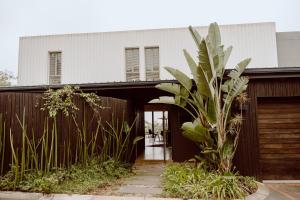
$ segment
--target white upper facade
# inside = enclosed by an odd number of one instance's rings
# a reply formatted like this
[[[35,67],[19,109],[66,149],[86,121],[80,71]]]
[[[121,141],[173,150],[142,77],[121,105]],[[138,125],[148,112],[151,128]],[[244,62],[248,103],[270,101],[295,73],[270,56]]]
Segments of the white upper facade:
[[[129,31],[113,32],[72,34],[44,36],[20,37],[19,48],[18,85],[38,85],[49,84],[50,70],[50,54],[53,52],[61,52],[61,83],[65,84],[78,83],[82,83],[126,81],[126,65],[125,50],[129,48],[138,48],[139,72],[139,80],[146,80],[145,55],[145,48],[151,47],[155,47],[159,49],[159,79],[173,79],[163,68],[165,66],[175,67],[186,73],[190,73],[188,66],[183,55],[183,49],[187,49],[196,59],[196,47],[192,38],[187,28],[174,28],[170,29],[162,29]],[[266,23],[261,23],[230,25],[224,25],[220,26],[222,42],[226,47],[232,44],[233,50],[226,68],[232,68],[241,60],[248,57],[253,58],[248,68],[257,68],[276,67],[278,66],[275,23],[270,22]],[[202,37],[207,35],[207,27],[196,27]]]

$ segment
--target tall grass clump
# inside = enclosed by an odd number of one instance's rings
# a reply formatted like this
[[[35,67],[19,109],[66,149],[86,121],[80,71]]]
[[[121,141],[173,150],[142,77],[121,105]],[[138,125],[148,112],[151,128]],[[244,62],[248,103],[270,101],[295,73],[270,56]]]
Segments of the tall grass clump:
[[[63,159],[62,164],[69,166],[72,155],[74,155],[74,162],[77,163],[78,162],[87,163],[88,159],[95,153],[97,140],[99,134],[100,128],[101,117],[99,113],[103,108],[101,104],[101,98],[94,93],[85,93],[77,87],[72,87],[67,85],[64,88],[56,90],[49,89],[49,90],[45,92],[43,97],[44,103],[41,109],[47,112],[49,117],[53,120],[53,128],[57,131],[57,114],[62,113],[65,118],[69,118],[68,122],[69,132],[73,131],[70,130],[72,125],[76,127],[75,133],[69,133],[69,136],[67,140],[64,140]],[[79,99],[83,100],[83,104],[82,119],[77,116],[79,111],[78,102],[77,105],[75,101]],[[87,122],[87,115],[86,106],[90,107],[93,113],[93,116],[91,122]],[[75,138],[75,154],[70,154],[72,149],[71,144],[71,138]],[[94,122],[94,118],[97,124],[97,127],[95,131],[90,130],[89,124]],[[89,140],[88,135],[90,135],[93,137]],[[55,144],[58,142],[55,140]],[[57,152],[57,149],[54,150]]]
[[[131,125],[130,125],[125,121],[124,120],[124,115],[121,123],[117,118],[116,121],[113,114],[111,124],[110,122],[106,122],[106,126],[103,126],[103,131],[101,136],[103,144],[101,155],[101,160],[105,160],[109,158],[122,162],[130,162],[134,148],[137,143],[138,142],[144,138],[140,136],[138,136],[133,138],[131,132],[136,122],[136,117],[135,119]]]

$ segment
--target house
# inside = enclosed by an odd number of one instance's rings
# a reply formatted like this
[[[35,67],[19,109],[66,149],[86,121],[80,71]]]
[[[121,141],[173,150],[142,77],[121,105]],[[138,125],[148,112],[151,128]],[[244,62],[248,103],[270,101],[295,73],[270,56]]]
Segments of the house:
[[[299,153],[300,141],[300,67],[290,67],[280,68],[271,68],[247,69],[244,74],[250,79],[247,91],[249,99],[243,110],[244,122],[238,147],[234,162],[237,170],[243,175],[255,176],[262,180],[300,180],[300,157]],[[151,153],[156,149],[165,151],[170,150],[170,155],[165,159],[181,162],[189,159],[199,152],[197,146],[182,135],[181,124],[190,120],[190,116],[183,110],[173,105],[163,104],[148,104],[149,100],[168,94],[155,88],[157,84],[165,82],[177,82],[168,80],[149,81],[77,84],[84,91],[94,92],[104,98],[103,118],[105,119],[113,113],[119,113],[114,116],[124,117],[124,111],[128,122],[136,122],[132,135],[137,136],[145,136],[145,111],[161,111],[168,112],[168,117],[166,125],[171,134],[169,145],[164,148],[153,146]],[[42,133],[44,127],[45,113],[39,107],[42,103],[41,99],[42,93],[50,86],[44,85],[42,86],[28,86],[4,87],[0,89],[0,111],[7,123],[6,128],[7,133],[11,130],[16,138],[21,137],[22,132],[15,115],[21,116],[26,109],[26,119],[29,131],[33,129],[38,133]],[[58,119],[60,137],[64,137],[70,133],[66,125],[69,119],[60,117]],[[135,159],[139,159],[146,151],[146,136],[144,140],[139,142],[135,152]],[[49,87],[56,89],[63,87],[63,85],[54,85]],[[89,134],[93,133],[97,127],[94,123]],[[85,112],[89,115],[88,119],[92,119],[93,112]],[[5,154],[6,159],[11,159],[10,154]],[[83,116],[83,108],[78,115]],[[114,100],[105,97],[115,98]]]
[[[5,113],[5,119],[13,124],[14,112],[21,113],[24,107],[29,111],[28,120],[42,119],[40,114],[41,110],[35,106],[43,91],[51,84],[51,88],[60,88],[64,85],[56,84],[78,84],[83,90],[92,91],[103,97],[112,97],[126,101],[126,110],[111,102],[114,108],[127,112],[129,120],[136,119],[134,136],[145,136],[145,112],[150,111],[160,111],[167,112],[168,119],[166,127],[171,134],[169,146],[163,146],[164,151],[170,147],[170,154],[169,159],[175,161],[184,161],[189,159],[199,151],[196,145],[182,136],[181,123],[191,120],[188,115],[177,107],[170,105],[155,105],[147,103],[152,99],[168,94],[155,88],[156,84],[167,82],[174,82],[164,69],[163,66],[173,66],[188,74],[189,70],[181,50],[186,49],[195,57],[196,48],[187,28],[177,28],[175,29],[164,29],[116,32],[24,37],[20,38],[19,61],[19,87],[11,88],[1,88],[0,93],[0,113]],[[276,32],[275,23],[257,23],[253,24],[227,25],[220,26],[224,45],[233,45],[234,49],[228,64],[229,69],[244,58],[251,57],[252,61],[244,75],[249,77],[250,81],[247,91],[250,100],[243,110],[245,122],[241,131],[241,137],[234,163],[241,174],[255,176],[263,180],[300,179],[299,139],[300,129],[300,58],[298,54],[300,45],[300,32]],[[146,139],[137,145],[135,157],[137,159],[146,152]],[[207,27],[196,27],[201,35],[206,35]],[[40,126],[41,123],[32,123],[32,126]]]
[[[162,68],[165,66],[171,66],[179,69],[186,73],[190,73],[182,52],[183,49],[187,49],[193,56],[196,56],[196,47],[190,34],[186,26],[183,28],[173,28],[146,30],[93,33],[87,33],[56,35],[24,37],[20,37],[19,50],[18,85],[68,84],[73,83],[83,83],[148,80],[163,80],[173,78]],[[225,25],[220,26],[223,43],[227,46],[232,45],[234,48],[228,64],[228,68],[233,68],[237,62],[247,57],[253,58],[248,68],[255,68],[278,67],[278,63],[283,66],[286,64],[280,60],[286,61],[290,59],[284,59],[288,55],[276,56],[282,52],[277,49],[277,43],[284,47],[286,43],[280,41],[285,37],[286,33],[280,33],[280,37],[277,37],[275,23],[257,23],[247,24]],[[207,34],[207,27],[196,27],[202,36]]]

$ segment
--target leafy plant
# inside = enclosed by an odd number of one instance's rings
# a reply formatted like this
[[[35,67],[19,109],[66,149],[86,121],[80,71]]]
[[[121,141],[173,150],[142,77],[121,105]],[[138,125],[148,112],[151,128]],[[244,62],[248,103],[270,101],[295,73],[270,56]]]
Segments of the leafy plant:
[[[172,164],[168,165],[162,175],[162,185],[166,196],[177,197],[189,199],[242,199],[246,196],[253,193],[257,190],[257,186],[255,181],[253,178],[240,176],[232,173],[222,174],[219,172],[208,172],[201,167],[195,167],[187,163],[181,164]]]
[[[14,73],[6,70],[2,71],[0,71],[0,87],[5,87],[13,85],[13,83],[16,78],[17,77],[13,74]]]
[[[44,103],[42,110],[47,111],[49,115],[44,121],[44,128],[42,134],[38,137],[33,128],[29,130],[26,119],[26,110],[24,109],[21,117],[16,115],[21,131],[20,140],[16,141],[16,135],[10,128],[9,137],[9,146],[11,150],[11,157],[10,170],[5,174],[0,174],[0,189],[9,190],[18,190],[42,192],[88,192],[91,188],[100,187],[109,184],[110,181],[128,175],[129,165],[123,163],[129,163],[135,144],[142,138],[138,137],[132,139],[131,134],[135,121],[129,126],[124,119],[120,122],[112,116],[112,122],[106,122],[105,126],[101,122],[100,110],[102,109],[100,97],[93,93],[84,93],[76,87],[67,86],[59,90],[48,90],[43,97]],[[5,124],[0,114],[0,139],[1,173],[3,172],[3,168],[5,148]],[[67,135],[60,136],[63,140],[58,140],[60,132],[57,125],[57,116],[59,112],[63,113],[64,117],[68,118],[69,126],[68,132],[63,132]],[[83,109],[80,116],[78,116],[77,98],[83,98]],[[87,114],[90,110],[87,110],[87,104],[92,110],[93,114],[91,119],[88,119]],[[71,128],[71,122],[75,127],[75,134]],[[96,119],[96,129],[91,128],[94,123]],[[101,149],[97,144],[102,142],[103,146]]]
[[[48,112],[49,117],[53,118],[53,129],[51,130],[56,130],[54,136],[54,143],[57,147],[57,123],[56,118],[58,113],[61,112],[63,113],[65,117],[71,117],[77,130],[76,137],[76,143],[75,162],[82,162],[86,163],[89,158],[89,149],[91,149],[93,155],[96,147],[97,138],[99,130],[101,117],[100,116],[100,110],[103,109],[101,102],[102,102],[100,97],[94,93],[85,93],[76,86],[74,87],[67,85],[62,88],[57,90],[50,89],[45,92],[43,96],[44,103],[41,110]],[[97,124],[97,128],[96,133],[89,132],[89,128],[86,119],[86,103],[93,111],[93,115],[92,120],[96,115]],[[79,98],[83,100],[83,122],[77,121],[76,113],[79,109],[77,105],[75,99]],[[69,147],[66,149],[64,149],[64,163],[66,163],[66,153],[68,158],[67,163],[70,159],[70,139],[65,147]],[[87,134],[92,134],[92,141],[87,141]],[[55,157],[55,164],[57,167],[57,157]],[[55,148],[55,156],[57,153],[57,148]],[[70,124],[69,127],[70,130]],[[67,164],[70,165],[70,163]]]
[[[101,129],[101,124],[98,120],[97,125],[97,127],[95,131],[88,131],[90,130],[88,126],[87,118],[86,114],[87,114],[85,106],[83,108],[83,122],[79,125],[76,120],[74,116],[72,116],[73,118],[74,123],[77,128],[76,141],[76,143],[75,162],[87,163],[88,159],[92,159],[95,155],[97,139],[100,131]],[[91,139],[89,140],[87,135],[91,135]]]
[[[103,143],[102,152],[101,156],[103,160],[106,160],[107,158],[111,158],[117,161],[121,162],[125,162],[129,163],[133,152],[134,148],[138,141],[142,140],[143,138],[142,136],[138,136],[132,139],[131,136],[130,138],[132,129],[135,126],[136,118],[130,126],[124,119],[120,122],[118,120],[114,120],[114,116],[112,114],[112,122],[106,122],[106,126],[103,126],[103,130],[102,139]]]
[[[231,111],[232,104],[235,100],[239,100],[240,109],[246,101],[246,96],[245,92],[248,82],[248,78],[241,76],[246,67],[251,60],[248,58],[238,63],[236,67],[225,77],[225,67],[232,50],[231,46],[225,49],[221,42],[221,38],[219,28],[216,23],[212,23],[209,27],[207,38],[202,38],[196,30],[191,27],[189,29],[198,49],[198,59],[197,63],[185,49],[184,54],[192,74],[193,80],[179,70],[169,67],[164,68],[180,83],[163,83],[156,86],[157,88],[168,92],[174,94],[174,97],[161,97],[150,102],[155,103],[166,103],[176,105],[186,110],[193,118],[193,122],[187,122],[182,125],[183,133],[185,136],[198,144],[201,150],[200,154],[196,156],[208,169],[217,169],[224,173],[230,172],[232,168],[232,161],[237,147],[241,124],[242,124],[242,108],[239,114],[234,115]]]
[[[77,97],[84,99],[84,100],[94,111],[94,112],[98,113],[99,109],[102,109],[101,102],[101,98],[97,95],[94,93],[85,93],[78,87],[77,86],[73,87],[69,85],[67,85],[62,88],[57,90],[49,89],[45,92],[43,97],[44,103],[41,109],[44,111],[48,111],[49,116],[53,118],[55,118],[59,111],[63,112],[65,116],[69,116],[70,114],[74,114],[75,112],[79,110],[79,109],[75,102],[74,103],[74,98]]]
[[[71,166],[67,169],[61,168],[55,171],[46,174],[30,172],[26,173],[22,181],[21,181],[16,185],[14,185],[13,180],[15,179],[15,175],[12,170],[5,175],[6,176],[0,177],[0,190],[17,190],[33,192],[54,193],[80,193],[82,194],[87,193],[95,189],[114,184],[117,179],[124,177],[130,176],[131,172],[129,166],[119,162],[113,160],[109,160],[102,162],[98,159],[94,158],[89,160],[86,164],[78,163]]]

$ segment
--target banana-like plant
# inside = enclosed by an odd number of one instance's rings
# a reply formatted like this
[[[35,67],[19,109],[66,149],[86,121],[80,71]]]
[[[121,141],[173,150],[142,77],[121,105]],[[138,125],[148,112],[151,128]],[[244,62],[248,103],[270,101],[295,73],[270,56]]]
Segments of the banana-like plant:
[[[179,83],[162,83],[156,86],[156,88],[166,91],[174,95],[169,97],[162,97],[150,101],[150,103],[164,103],[176,105],[186,110],[193,118],[193,122],[187,122],[182,125],[183,135],[197,143],[201,149],[200,154],[196,156],[208,169],[217,169],[224,173],[232,171],[232,161],[237,147],[240,129],[242,121],[242,112],[235,115],[231,113],[231,109],[232,105],[235,100],[240,100],[240,109],[246,99],[245,90],[247,89],[248,77],[241,76],[243,72],[250,61],[250,57],[236,64],[236,66],[229,74],[225,75],[225,67],[232,51],[232,45],[225,49],[221,42],[221,37],[219,28],[216,22],[209,25],[208,36],[203,39],[194,28],[189,27],[190,32],[195,42],[198,49],[198,61],[196,62],[188,52],[184,49],[184,55],[192,74],[192,79],[181,71],[170,67],[164,67]]]

